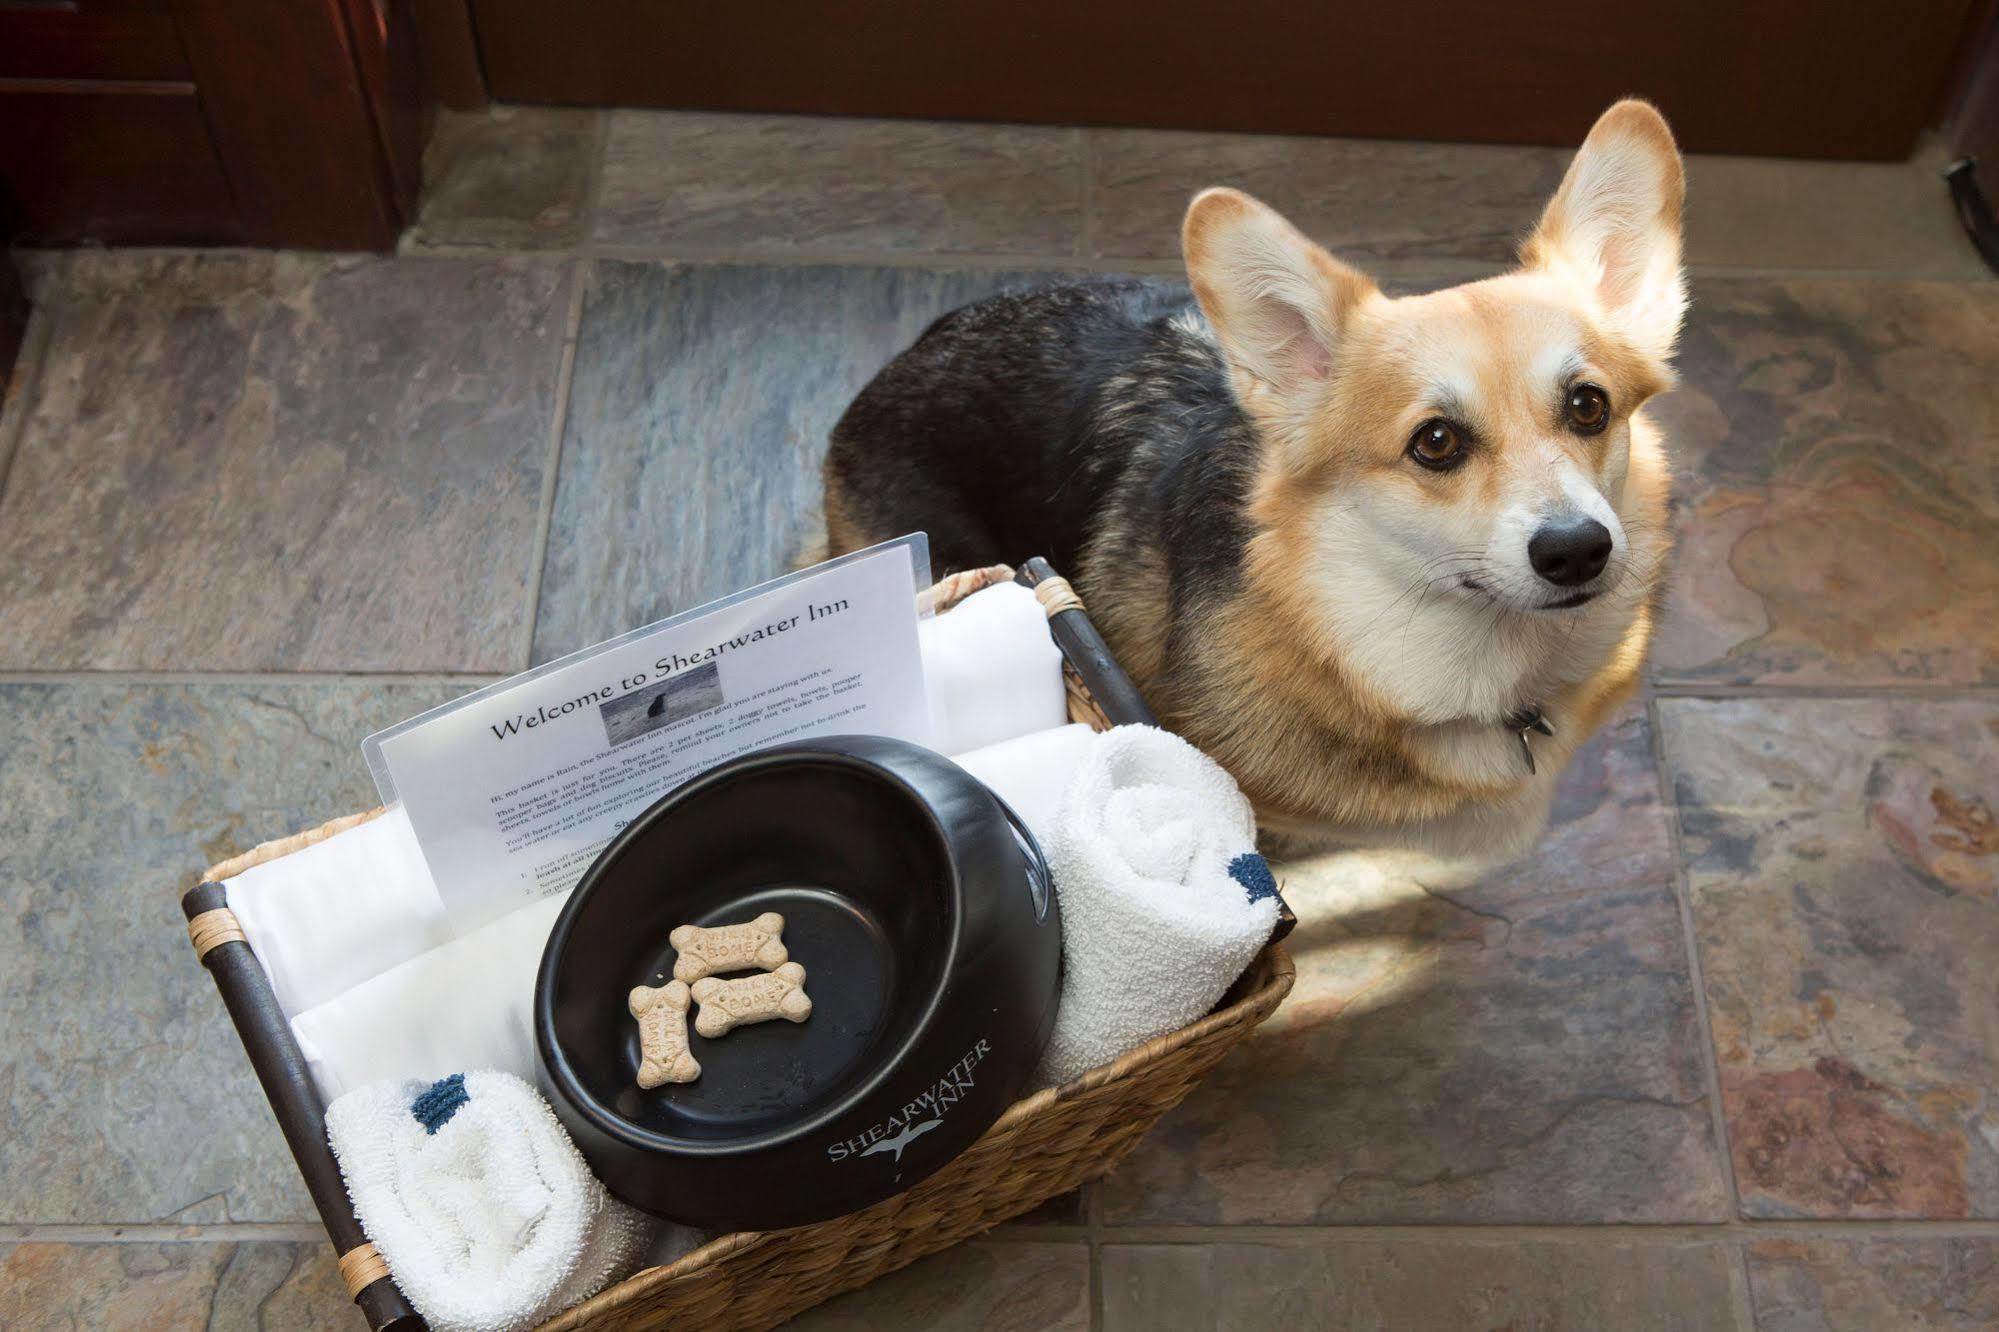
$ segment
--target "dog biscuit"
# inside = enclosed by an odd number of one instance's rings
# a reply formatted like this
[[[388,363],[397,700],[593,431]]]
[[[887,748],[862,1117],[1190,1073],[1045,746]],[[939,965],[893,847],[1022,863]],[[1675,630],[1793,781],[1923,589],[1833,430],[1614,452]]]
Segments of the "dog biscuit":
[[[661,987],[638,986],[631,990],[628,999],[629,1010],[639,1023],[642,1057],[636,1080],[641,1089],[650,1089],[665,1083],[689,1083],[700,1077],[701,1066],[689,1051],[687,1020],[691,997],[689,987],[676,979]]]
[[[683,925],[673,930],[668,938],[677,953],[673,977],[688,984],[724,972],[753,969],[772,970],[788,961],[788,952],[781,938],[785,922],[781,913],[765,912],[750,922],[711,928]]]
[[[691,986],[692,997],[701,1005],[694,1029],[705,1038],[719,1037],[739,1025],[762,1022],[781,1017],[797,1024],[808,1019],[813,1005],[804,988],[805,970],[799,963],[787,962],[768,973],[731,979],[703,978]]]

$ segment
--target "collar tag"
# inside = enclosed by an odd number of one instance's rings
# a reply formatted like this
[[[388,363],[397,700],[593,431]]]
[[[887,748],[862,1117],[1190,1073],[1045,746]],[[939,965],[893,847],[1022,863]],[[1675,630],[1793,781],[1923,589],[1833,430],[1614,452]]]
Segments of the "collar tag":
[[[1537,773],[1535,757],[1528,737],[1531,732],[1551,737],[1555,734],[1552,726],[1536,705],[1515,709],[1507,715],[1504,722],[1505,727],[1516,734],[1529,775]]]

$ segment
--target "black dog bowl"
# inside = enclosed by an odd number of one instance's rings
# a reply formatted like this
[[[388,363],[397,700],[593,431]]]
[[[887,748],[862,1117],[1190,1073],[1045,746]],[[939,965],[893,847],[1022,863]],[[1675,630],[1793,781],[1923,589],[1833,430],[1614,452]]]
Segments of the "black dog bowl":
[[[777,746],[716,767],[649,807],[604,850],[559,915],[542,959],[535,997],[535,1040],[554,1107],[610,1191],[655,1215],[714,1229],[773,1229],[849,1213],[913,1185],[970,1145],[1023,1092],[1053,1025],[1061,964],[1058,912],[1038,846],[1003,802],[955,764],[917,745],[861,735]],[[766,910],[782,913],[790,958],[804,966],[813,1013],[802,1025],[774,1019],[707,1040],[689,1031],[699,1080],[640,1090],[638,1028],[625,1007],[632,986],[665,984],[676,957],[667,936],[680,923],[713,926],[750,920]]]

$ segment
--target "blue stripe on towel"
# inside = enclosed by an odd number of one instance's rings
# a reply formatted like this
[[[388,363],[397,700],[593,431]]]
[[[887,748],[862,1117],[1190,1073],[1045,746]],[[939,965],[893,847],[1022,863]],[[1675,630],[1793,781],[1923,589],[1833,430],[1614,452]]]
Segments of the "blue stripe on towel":
[[[464,1087],[464,1073],[457,1073],[437,1081],[413,1101],[411,1107],[412,1116],[425,1127],[427,1133],[433,1135],[470,1099]]]
[[[1228,874],[1245,888],[1248,900],[1252,904],[1278,895],[1278,885],[1265,858],[1253,851],[1236,856],[1228,866]]]

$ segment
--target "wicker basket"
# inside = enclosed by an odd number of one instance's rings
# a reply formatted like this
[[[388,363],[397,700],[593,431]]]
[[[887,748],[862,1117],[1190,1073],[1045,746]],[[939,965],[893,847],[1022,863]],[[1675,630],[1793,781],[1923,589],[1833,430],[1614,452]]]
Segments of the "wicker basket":
[[[1115,1168],[1165,1112],[1181,1101],[1230,1049],[1273,1012],[1291,988],[1294,969],[1280,944],[1272,941],[1211,1015],[1060,1087],[1045,1089],[1016,1103],[967,1151],[919,1185],[855,1214],[791,1230],[728,1234],[664,1267],[643,1271],[544,1325],[545,1329],[699,1327],[707,1330],[768,1328],[833,1296],[991,1228]],[[374,817],[372,810],[267,844],[212,868],[184,902],[196,951],[214,975],[335,1244],[350,1292],[375,1328],[422,1326],[396,1292],[386,1266],[355,1224],[324,1137],[323,1115],[266,978],[222,900],[219,882]],[[1137,692],[1112,660],[1069,586],[1037,559],[1018,575],[1040,596],[1064,655],[1072,718],[1095,725],[1152,720]],[[999,566],[948,578],[928,594],[939,611],[1013,572]]]

